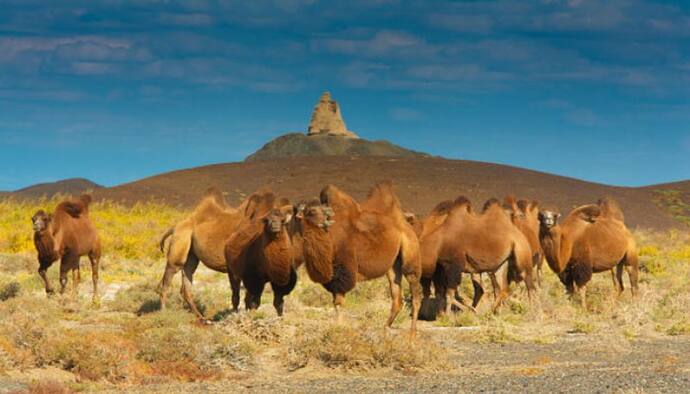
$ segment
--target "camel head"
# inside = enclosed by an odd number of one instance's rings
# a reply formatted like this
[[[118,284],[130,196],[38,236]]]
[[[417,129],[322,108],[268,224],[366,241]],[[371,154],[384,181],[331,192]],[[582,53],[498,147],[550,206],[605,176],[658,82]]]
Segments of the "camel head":
[[[38,210],[32,218],[33,230],[36,232],[41,232],[48,229],[50,223],[52,219],[52,215],[49,214],[42,210]]]
[[[312,202],[305,205],[296,215],[298,219],[313,226],[317,227],[325,231],[328,231],[329,227],[335,223],[334,219],[335,214],[332,208],[318,202]]]
[[[542,227],[548,230],[554,227],[557,223],[559,218],[560,218],[561,214],[553,211],[544,210],[539,212],[539,220]]]
[[[263,219],[267,230],[272,236],[277,237],[281,232],[291,221],[293,217],[294,209],[292,205],[284,205],[283,207],[271,209],[268,213]]]

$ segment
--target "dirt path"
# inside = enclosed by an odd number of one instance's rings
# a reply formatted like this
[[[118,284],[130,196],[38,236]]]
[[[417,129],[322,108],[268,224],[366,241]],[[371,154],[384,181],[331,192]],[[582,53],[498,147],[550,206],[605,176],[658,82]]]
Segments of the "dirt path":
[[[569,336],[554,344],[487,344],[455,343],[452,352],[452,373],[408,373],[393,371],[380,371],[362,374],[317,368],[306,368],[292,373],[254,374],[239,375],[233,379],[218,382],[154,385],[146,386],[146,392],[162,393],[181,392],[189,393],[204,392],[310,392],[314,393],[347,392],[512,392],[626,393],[657,392],[677,393],[690,391],[690,338],[665,338],[632,342],[627,346],[611,346],[587,336]]]

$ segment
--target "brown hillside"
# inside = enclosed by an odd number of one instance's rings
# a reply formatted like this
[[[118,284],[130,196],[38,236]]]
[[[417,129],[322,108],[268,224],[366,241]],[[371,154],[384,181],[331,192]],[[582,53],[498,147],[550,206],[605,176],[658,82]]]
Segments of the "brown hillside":
[[[374,183],[383,179],[394,179],[399,195],[406,209],[425,215],[437,202],[463,194],[469,197],[477,208],[492,195],[500,198],[512,192],[521,198],[539,199],[543,206],[558,208],[565,213],[574,206],[595,201],[602,196],[608,195],[618,200],[625,212],[627,223],[633,227],[646,227],[658,229],[684,226],[652,201],[657,187],[690,190],[690,182],[637,188],[614,187],[502,165],[470,161],[425,157],[404,158],[331,156],[314,158],[299,157],[268,161],[219,164],[171,172],[110,188],[96,191],[96,197],[132,202],[148,199],[155,199],[185,206],[192,205],[209,186],[216,186],[225,192],[229,202],[236,203],[244,196],[262,186],[269,185],[277,192],[294,200],[316,197],[323,186],[329,183],[335,184],[358,198],[363,198]]]
[[[51,197],[57,194],[79,194],[86,191],[96,190],[102,188],[102,186],[84,178],[72,178],[53,182],[36,184],[25,188],[20,189],[10,193],[4,193],[6,194],[21,198],[28,198]]]

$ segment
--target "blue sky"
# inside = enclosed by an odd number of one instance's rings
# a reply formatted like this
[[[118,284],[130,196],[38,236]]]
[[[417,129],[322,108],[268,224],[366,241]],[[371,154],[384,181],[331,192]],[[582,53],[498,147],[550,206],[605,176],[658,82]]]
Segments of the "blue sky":
[[[367,139],[387,139],[404,146],[451,158],[498,162],[610,184],[635,186],[690,178],[690,1],[609,0],[475,1],[405,1],[383,0],[325,1],[305,0],[241,1],[107,0],[76,1],[4,0],[0,9],[0,190],[9,190],[35,183],[80,176],[108,186],[171,170],[212,163],[239,161],[274,137],[290,131],[305,131],[311,111],[322,90],[329,89],[340,103],[348,127]]]

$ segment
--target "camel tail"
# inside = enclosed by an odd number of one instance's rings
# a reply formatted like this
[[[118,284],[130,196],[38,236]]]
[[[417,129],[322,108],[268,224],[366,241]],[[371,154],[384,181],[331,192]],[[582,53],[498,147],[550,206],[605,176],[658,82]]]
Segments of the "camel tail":
[[[168,237],[172,235],[174,231],[174,227],[170,227],[163,235],[160,241],[159,245],[161,253],[165,253],[164,249],[165,247],[165,241]]]

